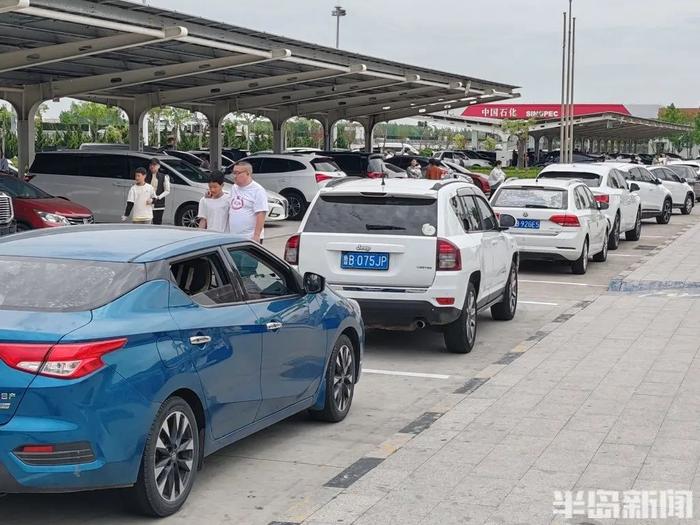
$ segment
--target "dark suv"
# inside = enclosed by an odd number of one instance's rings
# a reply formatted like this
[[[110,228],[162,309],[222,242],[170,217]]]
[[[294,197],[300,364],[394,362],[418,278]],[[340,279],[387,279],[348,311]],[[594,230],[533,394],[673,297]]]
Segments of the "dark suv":
[[[383,174],[390,178],[391,174],[385,167],[383,156],[380,154],[364,152],[334,151],[325,151],[318,154],[333,158],[336,164],[349,176],[368,178],[380,178]]]

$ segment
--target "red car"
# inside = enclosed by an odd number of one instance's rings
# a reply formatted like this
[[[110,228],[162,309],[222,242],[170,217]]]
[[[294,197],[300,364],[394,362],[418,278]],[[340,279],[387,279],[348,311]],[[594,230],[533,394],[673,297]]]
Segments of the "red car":
[[[12,197],[15,217],[17,225],[17,231],[24,231],[32,229],[94,223],[93,213],[87,208],[63,198],[55,197],[32,185],[13,176],[5,175],[0,175],[0,191]]]

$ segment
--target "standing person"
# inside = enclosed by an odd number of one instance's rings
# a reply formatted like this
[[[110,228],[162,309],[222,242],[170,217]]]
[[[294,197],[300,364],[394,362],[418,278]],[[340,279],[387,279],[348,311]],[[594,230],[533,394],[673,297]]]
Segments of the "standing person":
[[[491,188],[492,193],[505,181],[506,175],[502,168],[502,161],[498,160],[495,164],[488,177],[488,182]]]
[[[208,183],[209,193],[199,201],[198,222],[199,228],[224,233],[229,231],[229,211],[231,204],[231,195],[223,189],[225,180],[223,173],[219,171],[212,172]]]
[[[171,190],[169,177],[160,171],[160,161],[156,158],[152,158],[149,164],[149,172],[146,178],[146,182],[152,186],[156,195],[153,205],[153,224],[160,225],[165,211],[165,199],[169,194]]]
[[[426,178],[433,180],[441,180],[442,178],[443,172],[439,166],[437,159],[430,158],[428,167],[426,171]]]
[[[169,136],[167,139],[167,144],[163,149],[163,151],[171,150],[175,150],[177,149],[176,144],[176,138],[173,136]]]
[[[420,165],[416,159],[412,159],[409,166],[406,170],[409,178],[422,178],[422,170]]]
[[[10,169],[9,162],[5,155],[4,151],[0,148],[0,173],[3,174],[11,174]]]
[[[8,160],[5,156],[4,152],[1,148],[0,151],[0,173],[4,173],[8,174],[10,173]]]
[[[132,222],[138,224],[151,224],[153,219],[153,204],[155,196],[155,192],[152,186],[146,182],[146,170],[140,167],[135,170],[135,184],[129,189],[125,211],[121,219],[124,223],[133,211]]]
[[[253,170],[252,165],[246,162],[239,162],[234,165],[233,171],[234,183],[231,194],[231,203],[229,209],[229,233],[240,235],[262,244],[263,240],[265,219],[269,210],[266,191],[262,186],[253,180]]]

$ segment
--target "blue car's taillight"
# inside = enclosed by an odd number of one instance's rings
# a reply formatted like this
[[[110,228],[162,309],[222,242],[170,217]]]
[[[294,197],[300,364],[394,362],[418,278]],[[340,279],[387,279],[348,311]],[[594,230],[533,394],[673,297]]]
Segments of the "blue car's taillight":
[[[76,379],[87,375],[97,370],[103,366],[102,356],[110,352],[123,348],[127,340],[123,338],[113,340],[58,344],[0,343],[0,360],[10,367],[26,372],[52,377],[66,379]]]

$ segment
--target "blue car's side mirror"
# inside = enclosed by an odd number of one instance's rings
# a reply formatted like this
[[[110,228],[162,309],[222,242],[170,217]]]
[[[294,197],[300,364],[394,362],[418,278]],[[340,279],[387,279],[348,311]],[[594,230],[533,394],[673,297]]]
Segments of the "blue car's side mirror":
[[[306,272],[303,277],[303,287],[305,292],[309,294],[316,294],[322,292],[325,288],[325,278],[317,274],[310,272]]]

